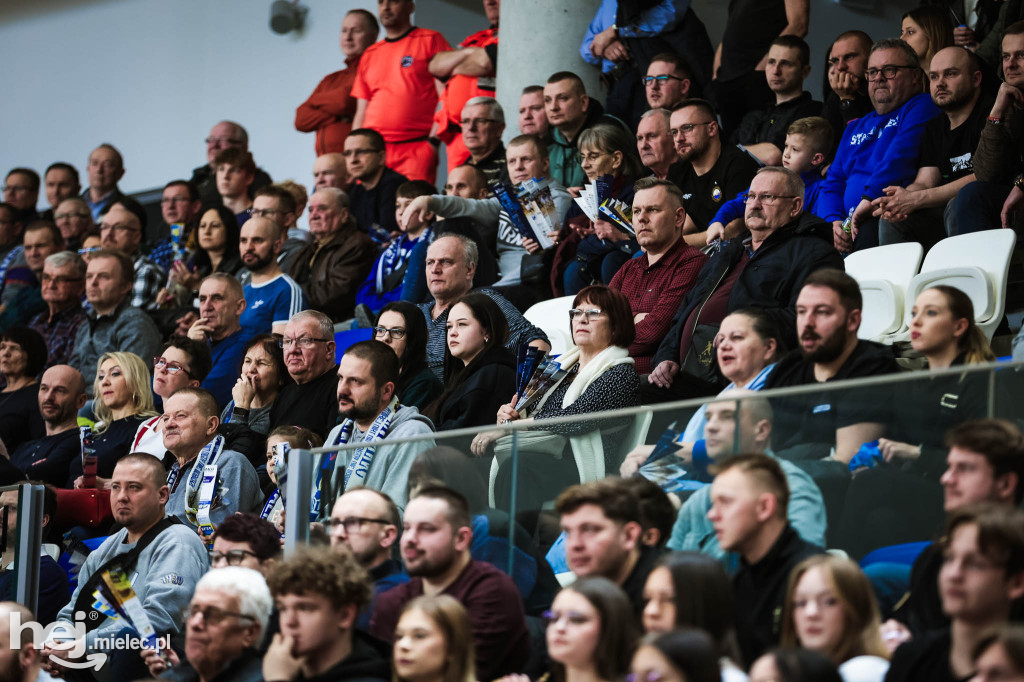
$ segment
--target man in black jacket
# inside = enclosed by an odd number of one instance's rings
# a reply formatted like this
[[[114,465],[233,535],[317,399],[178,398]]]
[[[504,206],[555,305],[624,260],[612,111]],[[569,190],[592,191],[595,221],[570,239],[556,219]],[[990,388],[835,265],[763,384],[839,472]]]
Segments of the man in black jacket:
[[[707,515],[714,527],[717,539],[724,550],[740,554],[740,567],[732,579],[737,604],[743,605],[737,612],[736,633],[744,664],[749,665],[764,652],[778,643],[781,630],[781,611],[791,570],[804,559],[824,552],[821,548],[802,540],[787,520],[789,489],[785,474],[776,459],[763,454],[735,456],[727,460],[711,485],[711,508]]]
[[[684,297],[671,327],[653,359],[654,369],[641,387],[645,403],[684,399],[717,393],[723,387],[716,375],[714,353],[710,346],[721,320],[732,311],[748,307],[760,307],[777,322],[788,345],[796,343],[794,303],[807,275],[821,268],[843,269],[843,260],[832,245],[830,225],[803,211],[804,186],[798,175],[784,168],[770,167],[759,170],[751,184],[745,218],[751,236],[744,240],[734,239],[724,243],[701,270],[696,284]]]

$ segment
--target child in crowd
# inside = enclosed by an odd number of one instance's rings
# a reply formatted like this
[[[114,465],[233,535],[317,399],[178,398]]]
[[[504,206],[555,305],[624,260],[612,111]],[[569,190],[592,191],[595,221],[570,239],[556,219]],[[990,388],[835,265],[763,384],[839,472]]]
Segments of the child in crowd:
[[[214,160],[213,165],[216,175],[216,187],[224,205],[235,214],[239,228],[250,218],[253,202],[249,194],[250,187],[255,179],[256,167],[251,153],[240,148],[230,147],[218,153]]]
[[[360,287],[356,296],[356,303],[368,306],[372,312],[376,313],[389,303],[402,299],[403,285],[413,247],[420,243],[429,243],[432,235],[433,214],[427,214],[426,220],[421,220],[420,214],[412,213],[408,221],[403,221],[403,214],[411,202],[419,196],[429,196],[436,193],[436,188],[425,180],[403,182],[396,190],[395,210],[397,223],[403,235],[392,240],[376,261],[369,275]]]
[[[805,184],[804,211],[816,215],[817,201],[822,176],[821,172],[833,143],[833,131],[827,120],[821,117],[807,117],[796,121],[788,128],[782,160],[783,167],[798,173]],[[745,191],[735,198],[723,204],[708,227],[708,243],[725,237],[727,224],[735,220],[742,220],[745,212]]]

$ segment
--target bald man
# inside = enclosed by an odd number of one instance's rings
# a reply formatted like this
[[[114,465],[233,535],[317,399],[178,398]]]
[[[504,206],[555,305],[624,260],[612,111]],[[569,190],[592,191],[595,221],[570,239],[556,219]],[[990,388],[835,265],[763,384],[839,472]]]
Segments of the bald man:
[[[249,151],[249,143],[247,131],[240,124],[230,121],[220,121],[210,131],[205,141],[206,145],[207,163],[194,169],[190,181],[196,189],[203,203],[220,203],[221,199],[216,186],[216,174],[213,168],[213,162],[217,154],[225,148],[236,147]],[[272,183],[271,177],[262,169],[257,167],[252,184],[248,187],[251,198],[257,190]]]
[[[320,156],[315,160],[313,169],[314,185],[316,190],[326,187],[335,187],[342,190],[347,190],[349,185],[349,176],[346,165],[345,157],[340,153],[328,153]]]
[[[12,602],[0,602],[0,675],[5,682],[33,682],[39,678],[40,666],[40,650],[35,647],[32,630],[28,628],[21,629],[17,648],[11,648],[11,630],[12,616],[17,613],[21,624],[37,621],[35,615],[25,606]]]
[[[69,463],[81,453],[77,419],[77,413],[86,403],[85,382],[79,371],[67,365],[56,365],[45,371],[39,384],[38,404],[45,428],[45,435],[41,438],[23,443],[11,454],[10,464],[29,478],[62,487],[67,483]]]

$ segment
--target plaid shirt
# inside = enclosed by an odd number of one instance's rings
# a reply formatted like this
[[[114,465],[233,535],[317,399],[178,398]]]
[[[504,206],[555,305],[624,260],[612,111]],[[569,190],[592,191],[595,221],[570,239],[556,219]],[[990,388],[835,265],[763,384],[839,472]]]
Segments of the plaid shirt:
[[[167,273],[144,255],[139,255],[135,260],[135,280],[133,285],[131,305],[142,310],[155,310],[157,306],[155,299],[158,292],[167,282]]]
[[[636,324],[636,334],[634,342],[629,346],[629,355],[634,358],[637,374],[650,373],[652,358],[671,326],[674,317],[684,296],[693,286],[701,269],[708,257],[681,239],[651,266],[647,254],[628,260],[617,272],[608,286],[619,291],[629,300],[633,316],[647,312],[646,318]]]
[[[494,289],[480,288],[473,291],[488,296],[496,303],[505,315],[508,325],[508,337],[505,347],[515,355],[519,345],[538,339],[549,342],[548,338],[544,332],[530,323],[510,302]],[[444,355],[446,343],[446,324],[451,307],[443,311],[436,319],[431,319],[434,302],[418,304],[425,316],[428,328],[427,353],[428,366],[439,380],[444,381]]]
[[[49,311],[45,310],[32,318],[29,322],[28,326],[40,334],[44,339],[49,353],[46,368],[60,364],[68,364],[71,358],[79,328],[88,319],[85,312],[78,303],[55,314],[51,321]]]

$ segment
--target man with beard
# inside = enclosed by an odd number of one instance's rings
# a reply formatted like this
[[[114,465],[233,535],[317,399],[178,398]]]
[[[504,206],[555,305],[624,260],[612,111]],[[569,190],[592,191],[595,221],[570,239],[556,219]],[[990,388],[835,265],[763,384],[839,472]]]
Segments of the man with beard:
[[[646,382],[641,382],[644,403],[716,394],[723,387],[716,373],[712,343],[721,322],[730,312],[749,307],[760,308],[777,323],[788,347],[796,344],[794,305],[807,275],[821,268],[843,268],[842,258],[832,246],[830,226],[803,210],[804,183],[794,171],[778,167],[766,167],[757,172],[746,195],[744,221],[751,234],[746,240],[733,239],[721,246],[700,271],[696,283],[684,297],[668,331],[652,360],[653,369]]]
[[[250,273],[250,279],[244,288],[245,309],[240,317],[240,324],[247,338],[264,333],[282,334],[290,317],[306,308],[301,287],[288,275],[282,272],[277,257],[282,248],[284,233],[279,223],[267,217],[252,217],[242,226],[239,239],[239,250],[244,265]],[[274,197],[256,196],[255,203],[265,198],[274,202]]]
[[[10,463],[33,480],[38,480],[60,487],[67,482],[69,464],[74,457],[82,455],[77,419],[78,410],[84,406],[86,399],[84,378],[76,369],[66,365],[57,365],[45,371],[39,384],[38,402],[45,429],[45,437],[23,443],[10,455]]]
[[[330,518],[324,521],[329,530],[331,547],[348,549],[360,565],[367,570],[374,587],[374,598],[369,609],[365,609],[360,615],[358,622],[360,629],[368,630],[376,598],[380,594],[409,580],[400,561],[393,557],[398,541],[402,522],[398,507],[390,497],[379,491],[364,487],[356,487],[343,494],[335,501]]]
[[[958,190],[975,180],[973,157],[991,105],[991,98],[981,99],[982,74],[975,54],[961,47],[948,47],[936,53],[930,64],[929,73],[932,100],[944,112],[928,122],[922,139],[918,173],[914,182],[904,188],[897,185],[884,188],[885,195],[874,200],[874,215],[879,216],[879,241],[881,245],[912,241],[920,242],[927,249],[946,236],[958,234],[955,207]]]
[[[478,680],[490,680],[521,670],[527,661],[529,641],[522,602],[512,579],[489,563],[476,561],[471,558],[472,522],[467,499],[458,492],[441,486],[422,488],[409,504],[404,514],[401,550],[411,580],[380,595],[370,627],[371,633],[386,641],[392,641],[399,617],[406,603],[421,595],[449,594],[465,606],[472,627]]]
[[[706,230],[722,202],[735,197],[748,188],[759,164],[748,154],[731,145],[723,145],[717,113],[708,101],[697,99],[683,100],[673,111],[670,120],[670,130],[679,160],[669,169],[668,178],[683,190],[687,217],[683,232],[688,244],[699,247],[706,245]]]
[[[433,424],[413,406],[399,405],[395,392],[399,371],[399,359],[390,346],[374,339],[357,343],[347,349],[338,366],[337,400],[340,423],[331,430],[325,442],[326,447],[363,443],[365,447],[340,453],[331,487],[337,492],[361,486],[386,493],[400,509],[405,506],[409,470],[419,453],[435,446],[433,439],[388,446],[387,439],[402,439],[433,434]]]
[[[799,346],[781,359],[766,381],[765,389],[830,382],[892,373],[898,371],[891,347],[858,339],[857,334],[861,321],[862,298],[857,281],[840,270],[822,269],[807,275],[796,302],[796,329],[799,336]],[[843,471],[861,445],[881,437],[890,407],[885,395],[892,389],[851,389],[841,392],[823,390],[772,400],[775,416],[774,452],[792,459],[807,459],[825,457],[830,461],[841,463]]]

